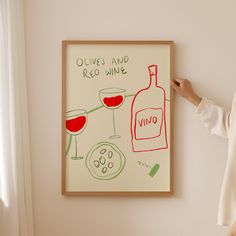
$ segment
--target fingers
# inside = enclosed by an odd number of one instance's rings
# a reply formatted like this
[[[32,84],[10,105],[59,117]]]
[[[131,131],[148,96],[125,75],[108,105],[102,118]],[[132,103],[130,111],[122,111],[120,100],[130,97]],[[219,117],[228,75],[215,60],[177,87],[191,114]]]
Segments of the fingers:
[[[176,81],[170,80],[170,83],[171,87],[175,89],[176,90],[180,89],[179,88],[179,86],[174,82]]]
[[[185,81],[186,79],[179,77],[175,77],[175,81],[178,81],[176,82],[181,83]]]

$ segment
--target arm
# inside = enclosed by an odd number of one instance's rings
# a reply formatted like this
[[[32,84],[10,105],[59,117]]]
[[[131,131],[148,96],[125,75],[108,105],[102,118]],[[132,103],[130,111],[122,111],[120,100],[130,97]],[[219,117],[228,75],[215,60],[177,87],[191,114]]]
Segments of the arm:
[[[187,79],[177,78],[174,81],[170,80],[170,84],[173,89],[180,95],[186,99],[190,102],[197,107],[200,103],[202,99],[199,95],[196,94],[192,87],[191,83]]]
[[[236,236],[236,220],[231,226],[229,230],[229,232],[228,236]]]
[[[185,79],[177,78],[173,81],[169,81],[171,86],[175,91],[194,105],[196,106],[196,110],[200,117],[200,118],[205,124],[210,133],[223,137],[228,137],[230,116],[230,112],[219,106],[209,100],[205,98],[201,98],[200,96],[196,94],[192,87],[191,83],[187,80]]]

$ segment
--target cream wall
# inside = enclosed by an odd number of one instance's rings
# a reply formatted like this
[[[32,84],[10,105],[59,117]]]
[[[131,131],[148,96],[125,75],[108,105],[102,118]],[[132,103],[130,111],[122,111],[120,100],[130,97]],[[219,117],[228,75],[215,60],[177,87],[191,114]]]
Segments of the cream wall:
[[[145,236],[190,236],[221,236],[226,235],[227,229],[216,225],[218,200],[226,159],[227,141],[216,137],[210,136],[198,119],[192,106],[176,95],[175,112],[174,196],[168,198],[88,197],[65,197],[60,194],[61,166],[61,120],[60,116],[61,108],[61,40],[66,39],[167,39],[176,41],[175,52],[175,74],[190,78],[196,88],[203,95],[229,107],[236,87],[235,66],[236,42],[235,14],[236,4],[235,0],[162,0],[148,0],[144,1],[124,0],[117,1],[109,0],[92,1],[72,0],[25,0],[25,14],[26,40],[29,92],[29,101],[31,136],[33,191],[36,236]]]

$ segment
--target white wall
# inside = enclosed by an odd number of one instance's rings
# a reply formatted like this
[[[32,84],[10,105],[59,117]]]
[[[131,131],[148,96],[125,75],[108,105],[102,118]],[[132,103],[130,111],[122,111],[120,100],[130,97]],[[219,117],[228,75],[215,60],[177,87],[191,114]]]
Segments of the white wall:
[[[218,200],[226,159],[227,141],[209,135],[198,119],[192,106],[176,95],[175,114],[174,196],[166,198],[90,197],[65,197],[60,194],[61,174],[61,43],[63,39],[166,39],[175,41],[175,75],[189,77],[196,88],[202,95],[207,96],[224,105],[230,106],[236,86],[235,71],[236,40],[235,15],[236,2],[232,0],[142,0],[122,0],[118,1],[110,0],[89,1],[81,0],[25,0],[27,53],[31,137],[33,184],[33,197],[34,203],[36,236],[111,236],[170,236],[174,235],[181,236],[221,236],[226,235],[227,229],[216,225]]]

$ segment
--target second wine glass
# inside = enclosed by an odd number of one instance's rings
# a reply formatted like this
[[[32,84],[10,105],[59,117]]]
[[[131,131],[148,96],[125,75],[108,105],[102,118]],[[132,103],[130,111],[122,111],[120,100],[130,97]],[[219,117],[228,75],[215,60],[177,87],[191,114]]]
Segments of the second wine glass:
[[[113,135],[112,135],[108,138],[114,139],[122,137],[116,133],[115,118],[115,109],[117,109],[122,106],[123,102],[124,103],[126,91],[125,89],[117,88],[106,88],[99,91],[99,95],[102,105],[108,109],[112,110],[113,120]]]

